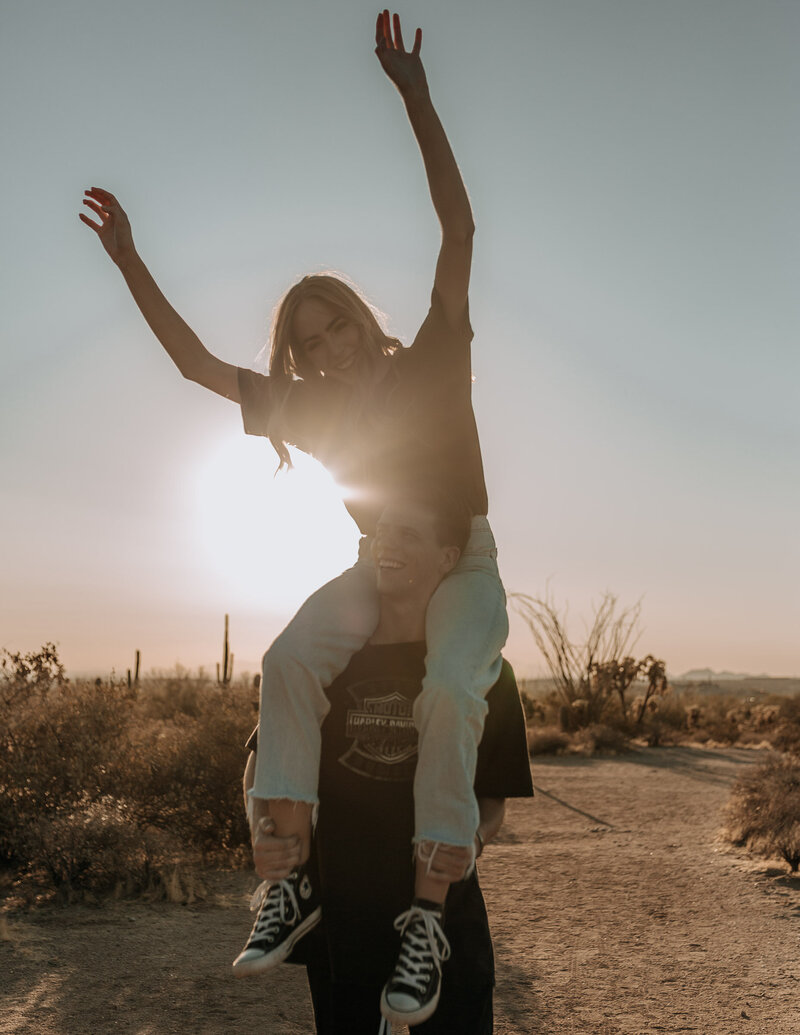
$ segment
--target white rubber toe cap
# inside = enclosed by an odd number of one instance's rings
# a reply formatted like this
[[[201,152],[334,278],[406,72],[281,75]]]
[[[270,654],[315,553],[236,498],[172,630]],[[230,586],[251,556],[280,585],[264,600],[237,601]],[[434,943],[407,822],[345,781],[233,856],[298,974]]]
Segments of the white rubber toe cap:
[[[234,971],[240,970],[245,971],[249,969],[256,963],[264,958],[264,951],[257,949],[244,949],[234,961],[232,965]]]
[[[386,995],[386,1001],[392,1009],[402,1013],[410,1013],[418,1010],[420,1005],[419,1000],[409,995],[399,992],[391,992]]]

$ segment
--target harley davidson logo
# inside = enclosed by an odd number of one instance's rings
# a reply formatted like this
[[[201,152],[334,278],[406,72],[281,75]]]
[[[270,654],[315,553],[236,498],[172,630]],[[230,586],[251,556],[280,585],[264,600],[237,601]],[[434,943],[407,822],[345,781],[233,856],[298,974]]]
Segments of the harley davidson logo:
[[[358,684],[350,687],[349,692],[357,706],[347,710],[346,733],[354,742],[339,760],[346,768],[374,779],[393,780],[405,780],[413,778],[416,762],[418,733],[412,717],[412,701],[420,689],[416,681],[391,679]]]

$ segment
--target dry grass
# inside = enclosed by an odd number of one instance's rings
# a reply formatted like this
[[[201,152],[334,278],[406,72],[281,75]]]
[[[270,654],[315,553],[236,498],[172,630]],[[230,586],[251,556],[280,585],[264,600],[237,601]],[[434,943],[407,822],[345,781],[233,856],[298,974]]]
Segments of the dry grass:
[[[71,902],[99,895],[142,895],[186,903],[205,896],[199,873],[211,862],[240,863],[249,856],[249,834],[240,800],[245,742],[256,719],[257,695],[249,681],[220,687],[201,674],[196,677],[182,670],[145,679],[139,687],[107,682],[71,682],[65,677],[54,648],[49,645],[30,655],[0,653],[0,875],[12,898],[34,901],[42,894]],[[522,695],[529,724],[528,743],[531,754],[623,752],[634,738],[652,745],[689,742],[770,746],[800,755],[800,697],[733,698],[725,694],[713,695],[668,692],[648,701],[639,724],[611,702],[601,723],[583,722],[572,708],[565,729],[563,696],[553,692]],[[743,804],[732,836],[753,847],[767,845],[769,839],[744,823],[747,811]],[[763,814],[777,815],[772,806],[758,805]],[[7,926],[0,926],[0,938],[6,937]]]
[[[566,717],[562,698],[549,687],[528,684],[523,690],[523,701],[528,722],[528,742],[532,754],[587,753],[625,750],[625,742],[644,743],[652,747],[692,743],[725,746],[770,747],[779,752],[800,755],[800,694],[791,697],[765,694],[759,697],[737,697],[723,693],[711,694],[688,690],[669,690],[647,701],[640,722],[634,721],[619,708],[608,706],[602,723],[593,723],[580,712],[580,701],[575,703]],[[637,712],[638,698],[633,698],[632,710]]]
[[[795,873],[800,867],[800,758],[776,755],[754,770],[743,773],[736,782],[725,810],[728,837],[734,844],[747,847],[753,853],[767,857],[781,856]]]
[[[543,755],[550,755],[566,753],[571,743],[570,735],[562,731],[556,726],[545,726],[543,727],[529,727],[528,731],[527,742],[529,753],[532,757]]]
[[[250,682],[222,687],[181,671],[128,688],[124,683],[67,681],[54,648],[50,645],[31,655],[3,653],[0,674],[0,864],[16,883],[16,893],[34,897],[43,890],[68,901],[99,894],[145,894],[174,901],[190,901],[203,893],[196,877],[188,874],[211,858],[229,863],[243,859],[249,836],[240,801],[245,741],[252,728],[257,702]]]

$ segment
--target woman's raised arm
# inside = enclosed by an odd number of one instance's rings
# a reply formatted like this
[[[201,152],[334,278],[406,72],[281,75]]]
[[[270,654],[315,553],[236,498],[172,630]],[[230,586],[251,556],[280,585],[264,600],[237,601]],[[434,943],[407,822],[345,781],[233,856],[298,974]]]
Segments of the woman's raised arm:
[[[183,376],[235,402],[240,401],[236,366],[223,362],[209,352],[197,336],[168,302],[136,251],[128,217],[114,195],[102,188],[94,187],[85,192],[83,203],[100,219],[99,224],[82,212],[79,218],[95,232],[108,255],[120,270],[136,303],[150,327]]]
[[[474,225],[469,199],[449,142],[431,100],[426,77],[420,56],[422,30],[417,28],[412,51],[405,51],[399,16],[390,17],[389,10],[378,15],[376,30],[376,53],[385,72],[400,92],[422,155],[432,200],[442,230],[442,240],[435,276],[435,286],[441,298],[448,321],[455,325],[462,317],[468,294]]]

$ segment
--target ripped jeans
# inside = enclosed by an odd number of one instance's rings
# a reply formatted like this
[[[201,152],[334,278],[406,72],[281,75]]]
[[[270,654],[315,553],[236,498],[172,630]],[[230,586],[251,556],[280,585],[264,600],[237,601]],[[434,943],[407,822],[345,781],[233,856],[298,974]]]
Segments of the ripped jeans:
[[[415,783],[415,840],[471,847],[480,818],[473,788],[478,748],[488,707],[485,697],[500,675],[500,653],[508,634],[505,593],[499,577],[494,539],[486,517],[474,517],[467,546],[454,569],[443,579],[431,598],[426,615],[426,673],[412,713],[419,735]],[[273,643],[263,658],[258,745],[254,784],[250,796],[316,804],[321,741],[321,724],[330,706],[324,690],[346,668],[352,655],[364,646],[378,624],[379,604],[369,538],[363,537],[355,565],[314,593]]]

